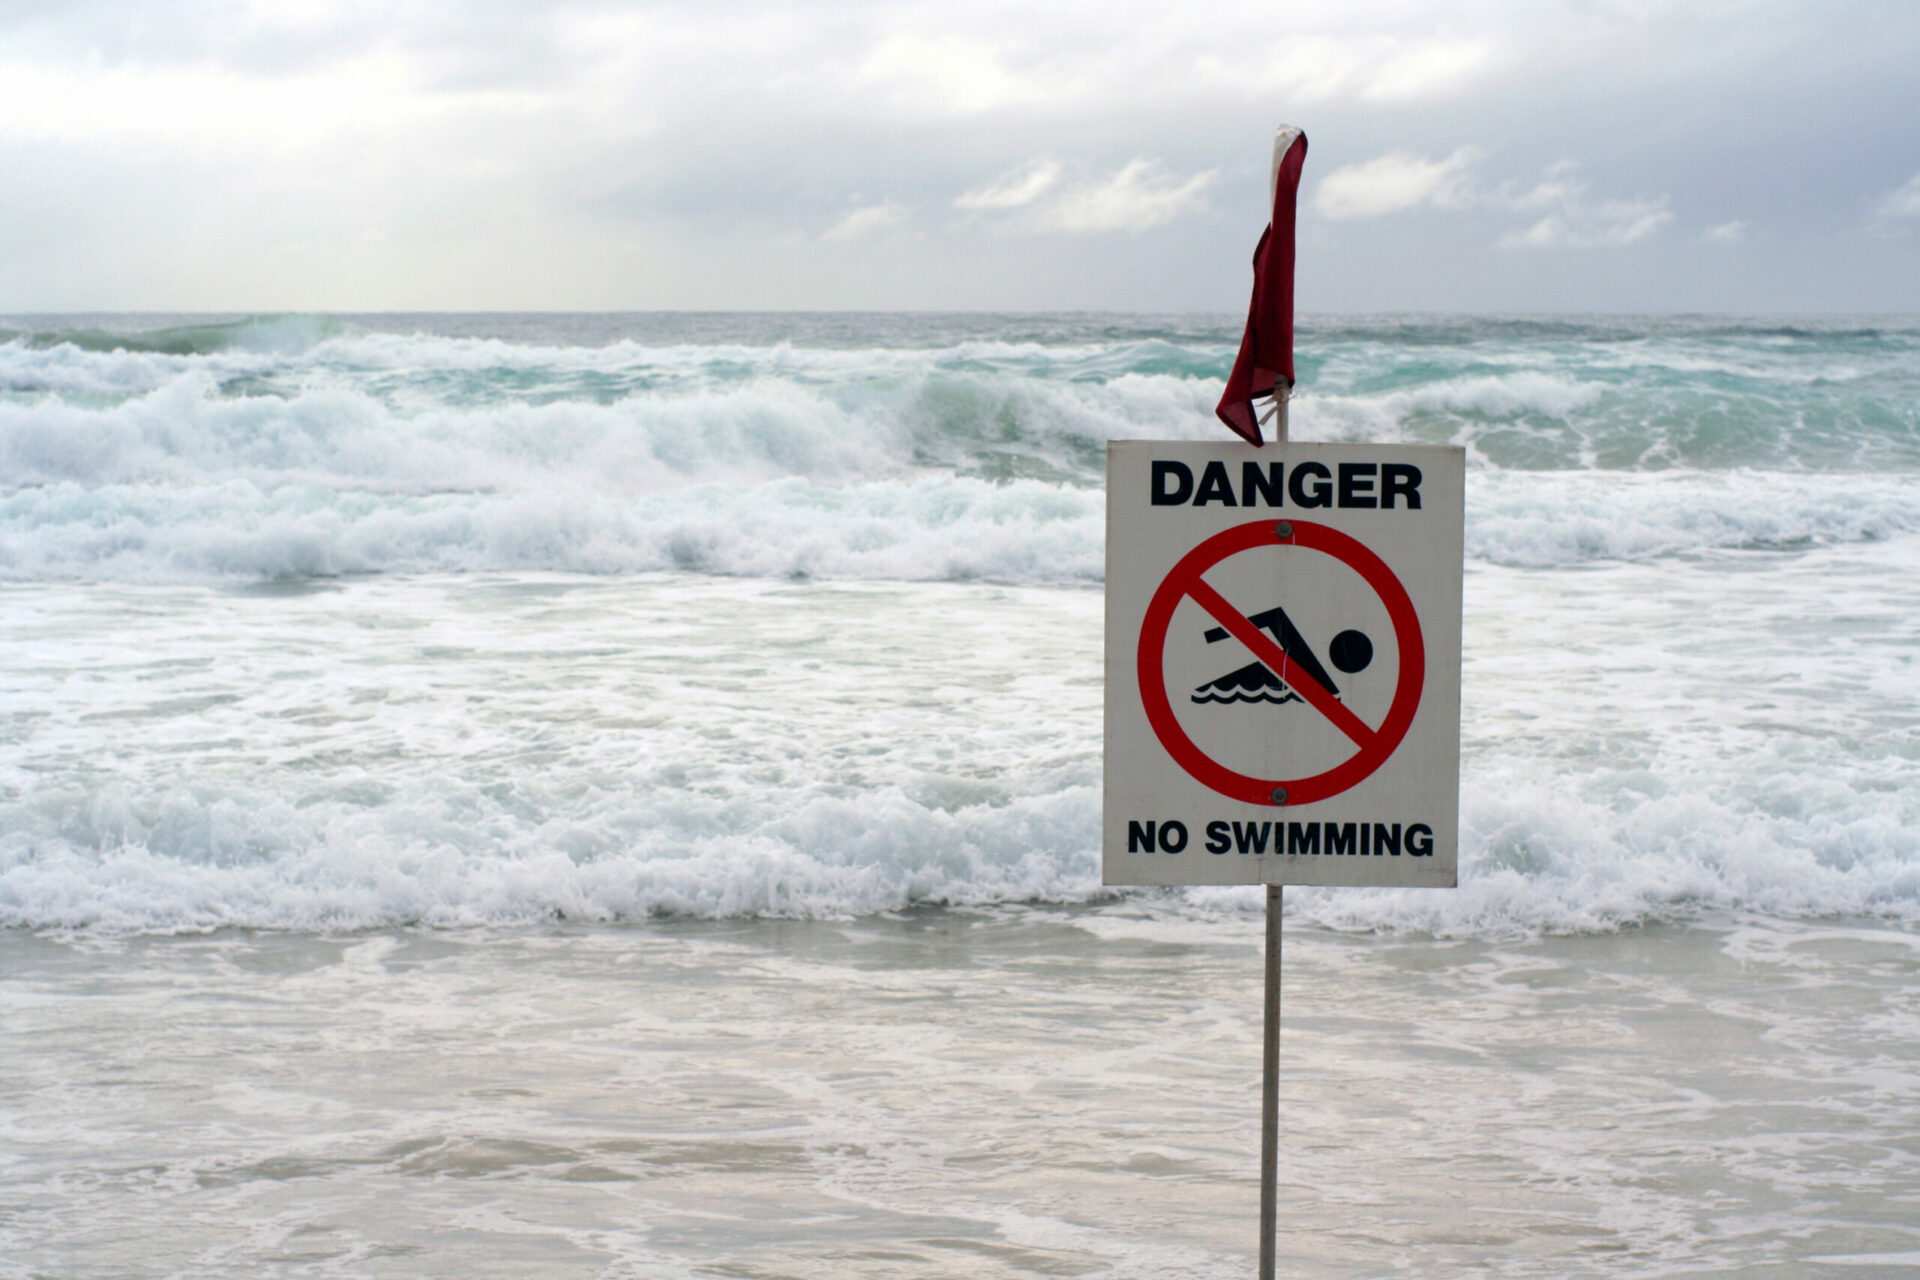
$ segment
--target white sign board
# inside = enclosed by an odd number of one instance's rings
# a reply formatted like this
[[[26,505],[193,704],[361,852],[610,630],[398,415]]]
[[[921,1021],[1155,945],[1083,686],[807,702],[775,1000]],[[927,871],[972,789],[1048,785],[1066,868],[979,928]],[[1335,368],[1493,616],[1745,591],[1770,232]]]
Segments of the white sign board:
[[[1106,664],[1103,881],[1116,886],[1241,883],[1453,887],[1457,866],[1464,451],[1456,447],[1129,441],[1110,444],[1107,475]]]

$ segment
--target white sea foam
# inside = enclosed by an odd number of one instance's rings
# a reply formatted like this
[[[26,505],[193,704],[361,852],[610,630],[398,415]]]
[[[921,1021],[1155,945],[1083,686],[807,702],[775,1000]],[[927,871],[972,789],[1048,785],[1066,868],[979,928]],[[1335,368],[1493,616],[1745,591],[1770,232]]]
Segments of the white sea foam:
[[[1116,343],[1050,343],[977,340],[936,347],[891,346],[847,348],[796,345],[788,341],[760,344],[733,342],[659,344],[624,340],[589,346],[564,346],[480,338],[370,333],[330,338],[307,353],[317,364],[393,370],[562,370],[618,373],[635,370],[723,375],[730,371],[751,370],[755,375],[820,380],[917,372],[931,367],[967,364],[1028,370],[1053,367],[1076,368],[1097,362],[1122,372],[1155,355],[1190,359],[1195,353],[1172,344],[1143,341]]]
[[[1446,936],[1492,936],[1540,931],[1588,932],[1745,912],[1790,917],[1876,915],[1920,921],[1920,838],[1914,814],[1894,805],[1861,807],[1856,792],[1845,809],[1780,815],[1714,788],[1682,789],[1651,797],[1626,787],[1595,798],[1590,781],[1573,794],[1563,774],[1511,765],[1470,776],[1463,795],[1464,852],[1459,889],[1443,892],[1404,890],[1290,890],[1290,904],[1307,920],[1336,928],[1410,930]]]
[[[0,404],[0,578],[153,581],[456,569],[553,569],[598,572],[694,569],[727,574],[1095,582],[1103,537],[1098,477],[1104,440],[1135,435],[1211,435],[1211,385],[1168,375],[1128,374],[1101,383],[959,375],[833,388],[763,378],[596,402],[442,404],[405,412],[365,389],[325,384],[284,394],[227,395],[211,371],[194,368],[145,393],[102,405],[58,398]],[[1546,566],[1727,548],[1788,547],[1891,537],[1920,528],[1920,492],[1903,475],[1746,471],[1519,471],[1481,464],[1471,476],[1468,555],[1494,563]],[[1423,393],[1432,401],[1526,414],[1586,394],[1550,378],[1511,385],[1442,384]],[[1300,439],[1334,437],[1325,403],[1301,416]],[[1365,401],[1384,423],[1410,411]]]
[[[1218,374],[1237,335],[1048,321],[1047,340],[1003,339],[953,320],[902,321],[900,344],[785,343],[786,318],[714,340],[572,342],[536,317],[519,338],[408,336],[302,320],[181,329],[128,351],[99,334],[0,343],[0,590],[10,663],[0,736],[0,923],[109,929],[332,928],[686,915],[852,915],[929,903],[1098,902],[1098,592],[1104,555],[1103,444],[1116,437],[1217,439]],[[1690,330],[1631,352],[1550,323],[1508,338],[1465,321],[1400,348],[1390,327],[1342,338],[1294,404],[1295,438],[1454,442],[1469,449],[1467,710],[1462,889],[1448,893],[1290,892],[1290,908],[1326,925],[1471,935],[1610,928],[1714,912],[1920,916],[1911,654],[1920,506],[1905,335],[1730,336]],[[1117,910],[1158,917],[1256,909],[1257,894],[1128,892]],[[1748,385],[1777,358],[1806,376],[1791,389]]]
[[[618,811],[576,812],[532,823],[447,778],[440,796],[404,796],[374,811],[336,803],[298,807],[271,795],[55,791],[38,797],[31,812],[7,805],[10,832],[0,843],[0,925],[168,931],[225,927],[353,929],[413,922],[441,925],[639,919],[654,915],[844,917],[937,902],[1081,901],[1101,895],[1086,836],[1094,798],[1086,786],[1005,806],[940,811],[886,788],[849,798],[821,796],[741,821],[722,806],[665,795],[643,798]]]
[[[897,787],[756,801],[743,794],[719,801],[640,786],[624,797],[526,781],[493,796],[450,774],[396,793],[364,778],[361,796],[295,798],[240,787],[50,788],[0,807],[0,925],[170,932],[233,926],[290,929],[360,929],[415,922],[441,926],[639,919],[657,915],[843,917],[931,904],[1127,901],[1155,915],[1257,911],[1257,890],[1118,891],[1101,888],[1097,863],[1098,790],[1089,780],[1003,803],[940,808]],[[1911,818],[1891,808],[1781,815],[1712,795],[1580,797],[1550,771],[1475,770],[1466,777],[1459,890],[1289,890],[1290,912],[1329,927],[1476,936],[1592,931],[1745,912],[1786,916],[1873,915],[1920,923],[1920,845]]]
[[[0,924],[167,931],[233,926],[304,929],[741,915],[848,916],[938,903],[1108,902],[1159,917],[1257,910],[1257,893],[1110,891],[1099,885],[1099,593],[954,585],[799,585],[685,575],[614,579],[491,576],[369,580],[342,590],[265,596],[184,588],[9,587],[6,637],[32,754],[0,755]],[[1904,634],[1920,600],[1891,570],[1912,556],[1911,540],[1814,552],[1761,573],[1727,574],[1714,562],[1621,566],[1547,579],[1532,570],[1481,568],[1468,584],[1461,888],[1451,891],[1289,891],[1290,910],[1327,926],[1474,936],[1605,929],[1742,912],[1787,916],[1872,915],[1920,923],[1920,795]]]
[[[69,341],[41,347],[18,340],[0,343],[0,392],[76,394],[87,396],[132,395],[155,391],[187,373],[205,373],[213,384],[240,377],[278,376],[288,386],[377,384],[386,391],[405,391],[411,378],[428,397],[445,387],[444,375],[463,375],[495,400],[511,400],[532,388],[626,387],[640,389],[717,387],[752,379],[818,386],[913,380],[938,371],[1033,378],[1045,381],[1111,380],[1161,367],[1201,370],[1231,358],[1231,347],[1179,345],[1157,339],[1103,343],[1051,343],[974,340],[933,347],[819,347],[782,342],[644,343],[625,339],[599,345],[563,346],[479,338],[374,332],[335,336],[299,348],[245,341],[203,352],[79,346]],[[604,382],[583,382],[584,375],[598,375]]]
[[[1566,376],[1534,371],[1521,371],[1497,375],[1473,375],[1444,378],[1418,387],[1364,395],[1334,394],[1303,397],[1295,412],[1302,425],[1320,428],[1330,438],[1347,438],[1357,432],[1367,433],[1357,438],[1378,439],[1416,415],[1446,413],[1469,415],[1477,419],[1506,419],[1532,416],[1565,421],[1598,401],[1605,388]]]
[[[1909,477],[1748,471],[1623,473],[1567,472],[1532,473],[1480,471],[1469,474],[1468,556],[1491,563],[1544,568],[1606,560],[1637,560],[1715,550],[1775,550],[1883,540],[1920,531],[1920,488]]]
[[[361,573],[549,569],[597,573],[686,570],[746,576],[1098,583],[1104,564],[1104,497],[1097,489],[1033,480],[996,482],[945,473],[904,471],[897,480],[832,484],[803,479],[707,480],[647,493],[611,493],[601,477],[568,471],[532,484],[502,471],[500,488],[395,493],[375,474],[356,487],[302,473],[276,482],[245,474],[201,484],[132,483],[103,487],[53,482],[0,497],[0,580],[199,581]],[[1920,530],[1920,491],[1903,478],[1743,475],[1530,475],[1478,474],[1471,480],[1466,549],[1471,561],[1542,568],[1723,550],[1784,550],[1897,537]]]

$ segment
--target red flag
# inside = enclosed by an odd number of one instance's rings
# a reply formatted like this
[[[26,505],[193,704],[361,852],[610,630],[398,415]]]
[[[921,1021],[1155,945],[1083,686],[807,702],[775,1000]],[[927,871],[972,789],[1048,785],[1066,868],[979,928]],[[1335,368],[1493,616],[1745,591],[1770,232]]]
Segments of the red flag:
[[[1282,381],[1289,391],[1294,383],[1293,343],[1295,232],[1296,198],[1307,149],[1306,135],[1297,129],[1283,128],[1277,137],[1270,223],[1256,246],[1253,258],[1253,287],[1243,339],[1223,396],[1216,407],[1217,416],[1231,429],[1254,445],[1264,444],[1254,400],[1273,397]]]

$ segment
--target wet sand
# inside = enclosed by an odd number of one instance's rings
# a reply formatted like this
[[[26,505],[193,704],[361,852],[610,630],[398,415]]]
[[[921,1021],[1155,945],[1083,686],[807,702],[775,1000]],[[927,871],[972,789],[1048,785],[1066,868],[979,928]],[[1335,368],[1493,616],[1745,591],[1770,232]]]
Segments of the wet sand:
[[[1211,1276],[1250,1273],[1256,1245],[1260,964],[1258,917],[1134,903],[1071,909],[930,910],[844,922],[686,922],[617,927],[111,939],[0,934],[0,1276]],[[1281,1268],[1289,1275],[1893,1274],[1920,1256],[1920,937],[1869,921],[1815,925],[1729,918],[1708,925],[1500,943],[1288,931],[1284,1026]]]

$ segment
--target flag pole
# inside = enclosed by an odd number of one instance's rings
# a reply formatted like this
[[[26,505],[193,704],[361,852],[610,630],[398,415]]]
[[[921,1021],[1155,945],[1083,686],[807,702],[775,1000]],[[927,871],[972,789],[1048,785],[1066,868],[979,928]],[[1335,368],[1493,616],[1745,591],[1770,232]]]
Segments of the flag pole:
[[[1277,1238],[1278,1082],[1281,1008],[1283,885],[1269,883],[1266,887],[1265,924],[1262,1117],[1260,1280],[1275,1280]],[[1273,440],[1277,445],[1287,442],[1289,389],[1283,381],[1274,390]]]
[[[1288,440],[1290,395],[1294,380],[1293,337],[1295,218],[1298,186],[1308,147],[1303,130],[1283,124],[1275,133],[1269,184],[1270,220],[1253,253],[1254,280],[1246,329],[1215,414],[1250,446],[1263,445],[1262,429],[1271,421],[1273,441],[1282,445]],[[1281,993],[1282,883],[1266,883],[1266,928],[1264,970],[1260,1279],[1274,1280],[1277,1236],[1278,1080]],[[1257,400],[1270,395],[1273,403],[1261,414],[1256,407]],[[1275,790],[1273,803],[1285,804],[1285,791]]]
[[[1284,904],[1284,884],[1270,884],[1266,886],[1266,926],[1264,974],[1260,1280],[1275,1280],[1277,1241],[1278,1090],[1282,989],[1282,928]],[[1274,384],[1271,429],[1274,443],[1284,445],[1289,437],[1290,380],[1281,377]],[[1270,175],[1269,204],[1277,203],[1282,163],[1293,140],[1285,126],[1277,132]]]

